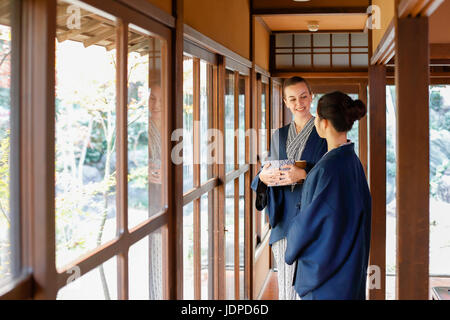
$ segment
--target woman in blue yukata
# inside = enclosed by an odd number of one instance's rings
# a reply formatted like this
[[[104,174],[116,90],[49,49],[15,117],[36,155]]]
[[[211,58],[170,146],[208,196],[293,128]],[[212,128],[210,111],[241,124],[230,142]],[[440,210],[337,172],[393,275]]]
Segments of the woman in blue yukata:
[[[293,115],[293,121],[288,125],[276,130],[272,136],[269,160],[303,160],[307,162],[306,170],[289,164],[281,168],[270,167],[270,164],[265,164],[261,172],[257,175],[252,183],[252,189],[256,191],[256,209],[261,210],[266,209],[272,230],[269,241],[273,251],[278,271],[279,300],[295,300],[297,296],[292,284],[296,265],[291,266],[285,263],[286,238],[289,222],[296,214],[301,196],[302,188],[301,181],[305,179],[306,175],[319,160],[327,150],[326,140],[319,137],[314,126],[314,117],[309,113],[313,97],[309,84],[302,77],[293,77],[286,80],[283,87],[284,102]]]
[[[296,263],[294,282],[295,289],[301,299],[365,299],[366,291],[366,281],[370,242],[371,220],[371,198],[364,170],[354,150],[354,144],[347,140],[347,132],[351,130],[354,122],[366,115],[366,106],[359,100],[353,100],[343,92],[334,92],[324,96],[319,100],[315,125],[318,134],[327,140],[328,151],[309,173],[304,184],[301,201],[301,208],[295,218],[290,221],[290,226],[287,236],[287,248],[285,254],[286,264]]]

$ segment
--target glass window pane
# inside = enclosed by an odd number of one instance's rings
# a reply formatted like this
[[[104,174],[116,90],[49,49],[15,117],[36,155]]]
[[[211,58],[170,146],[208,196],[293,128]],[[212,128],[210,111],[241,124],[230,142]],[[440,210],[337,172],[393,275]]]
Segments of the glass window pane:
[[[313,46],[316,47],[321,47],[325,46],[329,47],[330,45],[330,34],[322,33],[318,33],[320,34],[313,34]]]
[[[167,241],[166,236],[166,227],[162,227],[136,243],[130,247],[128,255],[129,259],[129,300],[162,300],[164,296],[163,293],[163,277],[164,273],[163,257],[167,254],[163,250],[163,241]]]
[[[397,156],[396,137],[396,103],[395,86],[387,86],[386,89],[386,170],[386,300],[395,300],[396,263],[396,160]]]
[[[66,285],[58,291],[56,300],[118,300],[117,291],[117,258],[113,257],[101,265],[78,278],[76,276],[78,271],[76,266],[70,270],[72,274]]]
[[[18,135],[18,120],[19,115],[18,108],[18,97],[16,88],[19,78],[17,71],[20,57],[16,49],[20,40],[17,26],[19,14],[17,2],[7,0],[2,2],[2,19],[0,19],[0,285],[18,274],[20,259],[20,249],[18,245],[20,236],[18,202],[19,198],[18,183],[18,150],[19,146]]]
[[[245,176],[241,175],[239,179],[239,263],[240,267],[239,269],[240,291],[240,295],[239,299],[245,299],[245,273],[244,275],[245,267]]]
[[[431,278],[430,281],[430,286],[450,286],[450,187],[450,98],[450,85],[435,85],[430,87],[430,106],[429,110],[430,128],[430,263],[429,270]],[[438,274],[443,277],[437,278]]]
[[[234,101],[235,83],[234,72],[226,69],[225,90],[225,144],[226,148],[225,152],[226,160],[226,172],[234,170],[234,143],[235,123],[234,125],[235,118]]]
[[[309,34],[295,34],[295,47],[311,47],[311,35]],[[291,37],[293,36],[291,35],[290,35]]]
[[[351,58],[352,67],[367,67],[368,65],[368,54],[353,54],[352,53]]]
[[[193,134],[194,130],[193,127],[194,123],[193,118],[193,86],[194,82],[193,73],[193,59],[189,57],[184,57],[183,70],[183,192],[185,193],[193,188],[193,143],[194,139]]]
[[[275,39],[276,43],[276,47],[292,47],[292,34],[276,34]]]
[[[348,47],[349,45],[349,34],[341,33],[335,33],[337,34],[332,34],[332,46],[335,47],[343,46]]]
[[[235,211],[235,203],[234,194],[235,186],[234,181],[227,184],[225,189],[225,227],[227,231],[225,233],[225,266],[226,288],[226,299],[235,299],[235,277],[234,254],[235,247],[234,236],[234,229],[235,221],[234,217]]]
[[[200,140],[201,182],[202,184],[212,177],[212,172],[207,172],[212,170],[211,163],[212,165],[212,157],[209,155],[208,148],[209,141],[208,136],[208,130],[213,127],[212,118],[211,114],[213,97],[212,96],[212,66],[204,61],[201,61],[200,66]]]
[[[351,36],[351,42],[352,46],[368,46],[368,33],[352,33]]]
[[[261,112],[261,122],[259,127],[260,147],[259,153],[262,161],[265,161],[267,154],[267,119],[267,105],[266,105],[268,96],[267,98],[266,94],[267,84],[263,83],[261,83],[261,104],[260,108]]]
[[[277,68],[288,68],[292,67],[292,55],[286,54],[277,54],[275,57],[276,61],[275,63]]]
[[[213,239],[209,236],[213,234],[210,231],[210,225],[212,221],[210,221],[210,213],[212,213],[212,207],[210,211],[210,205],[212,202],[213,193],[212,192],[202,195],[201,200],[201,215],[200,220],[201,224],[200,228],[201,228],[201,291],[201,299],[205,300],[209,299],[209,294],[213,294],[209,292],[209,281],[213,281],[210,277],[214,276],[213,275],[212,267],[214,266],[209,262],[213,259],[212,255],[212,246],[210,249],[210,244],[213,244]]]
[[[56,263],[58,268],[84,254],[116,236],[116,90],[116,32],[115,21],[109,20],[106,16],[100,16],[98,10],[94,13],[80,7],[81,27],[95,25],[99,28],[87,35],[82,33],[74,36],[67,35],[67,27],[64,19],[58,18],[56,50],[56,85],[55,89],[56,123],[55,169],[56,181]],[[64,14],[70,4],[64,1],[58,1],[58,13]],[[97,35],[102,35],[102,41],[92,42]]]
[[[194,253],[193,248],[194,241],[193,236],[194,229],[193,228],[194,219],[193,218],[193,201],[183,207],[183,213],[183,300],[190,300],[194,299],[194,263],[193,258]]]
[[[296,54],[294,58],[295,67],[311,67],[311,55],[309,54]]]
[[[162,93],[160,60],[161,54],[161,40],[152,37],[136,27],[130,25],[128,63],[128,206],[129,228],[134,227],[163,209],[163,184],[164,180],[161,164],[163,148],[162,141],[164,118],[164,98]]]
[[[324,68],[326,67],[330,67],[330,55],[328,54],[316,54],[313,56],[314,60],[314,67]]]
[[[245,164],[245,130],[246,132],[245,123],[246,102],[245,81],[246,81],[244,77],[240,77],[239,80],[239,149],[239,165]]]
[[[333,54],[332,57],[332,61],[333,67],[349,67],[349,55],[347,54]]]

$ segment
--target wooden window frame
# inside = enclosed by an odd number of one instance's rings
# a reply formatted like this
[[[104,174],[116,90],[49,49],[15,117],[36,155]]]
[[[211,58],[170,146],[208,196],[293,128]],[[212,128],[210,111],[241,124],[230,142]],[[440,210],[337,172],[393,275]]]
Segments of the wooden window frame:
[[[123,5],[117,1],[105,3],[99,0],[85,0],[81,2],[116,17],[117,53],[117,90],[116,106],[117,120],[117,234],[116,238],[93,250],[60,269],[55,268],[55,193],[54,189],[55,129],[55,102],[54,98],[55,74],[56,0],[44,0],[40,1],[22,0],[22,48],[20,93],[23,98],[20,102],[21,115],[20,126],[21,190],[21,249],[23,274],[1,289],[0,298],[55,299],[58,291],[68,283],[72,267],[77,266],[83,275],[117,255],[117,271],[118,299],[128,299],[128,251],[131,246],[160,228],[166,227],[173,228],[169,223],[169,217],[174,209],[169,201],[161,212],[133,228],[128,229],[127,186],[127,97],[128,25],[131,23],[147,30],[157,37],[165,41],[162,50],[161,72],[162,82],[166,84],[165,94],[167,107],[173,109],[170,84],[172,75],[169,63],[172,59],[172,31],[167,27],[143,14]],[[176,280],[167,273],[163,281],[164,298],[169,298],[172,294],[170,289]],[[168,141],[171,128],[168,122],[169,109],[165,116],[163,140]],[[163,265],[172,269],[173,260],[164,255]],[[165,159],[170,159],[169,145],[166,145],[163,151]],[[169,178],[165,190],[171,190]],[[171,168],[167,168],[166,177],[170,174]]]

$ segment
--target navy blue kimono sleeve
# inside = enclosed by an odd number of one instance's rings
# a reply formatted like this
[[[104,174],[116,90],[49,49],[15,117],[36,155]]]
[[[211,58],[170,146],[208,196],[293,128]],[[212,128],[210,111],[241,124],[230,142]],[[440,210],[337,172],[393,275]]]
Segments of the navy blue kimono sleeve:
[[[324,174],[323,169],[319,169],[323,172],[319,174],[318,182],[315,186],[315,193],[310,204],[292,219],[290,228],[287,237],[287,246],[285,256],[286,263],[291,264],[297,260],[298,282],[302,285],[298,292],[301,297],[321,286],[324,282],[331,278],[347,259],[358,233],[361,216],[350,216],[356,211],[348,207],[349,202],[344,199],[350,195],[345,194],[345,181]]]
[[[259,178],[259,175],[262,169],[261,167],[259,171],[255,177],[251,184],[251,188],[256,192],[255,206],[257,210],[262,211],[272,199],[270,201],[269,198],[274,198],[276,195],[269,193],[268,186],[263,183]],[[269,160],[277,160],[279,157],[279,130],[276,130],[272,137],[271,145],[268,157]],[[276,225],[271,223],[272,227]],[[270,223],[270,216],[269,221]]]

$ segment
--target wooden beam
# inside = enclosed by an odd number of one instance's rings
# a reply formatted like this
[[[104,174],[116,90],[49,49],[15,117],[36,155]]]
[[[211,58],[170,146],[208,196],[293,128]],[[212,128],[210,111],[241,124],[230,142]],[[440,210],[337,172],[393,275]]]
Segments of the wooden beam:
[[[93,29],[93,28],[102,26],[102,23],[97,20],[93,19],[91,19],[91,20],[83,24],[82,24],[80,29],[73,29],[59,33],[57,36],[57,40],[60,42],[66,41],[72,37],[79,35],[83,33],[88,32]]]
[[[410,18],[396,19],[396,74],[397,118],[397,185],[396,198],[397,206],[396,210],[397,218],[397,289],[397,299],[428,299],[429,265],[429,67],[428,17],[421,18]]]
[[[434,11],[445,1],[443,0],[402,0],[398,6],[398,17],[401,18],[411,17],[424,16],[431,16]]]
[[[359,130],[358,134],[359,138],[359,157],[364,169],[367,177],[368,167],[368,127],[367,123],[368,119],[366,115],[363,118],[359,120]],[[360,100],[367,106],[367,99],[368,95],[367,88],[368,82],[364,81],[359,84],[359,90],[358,95]]]
[[[446,43],[442,43],[436,44],[438,43],[432,43],[434,44],[430,44],[430,60],[437,59],[450,59],[450,44]]]
[[[193,182],[194,188],[200,187],[201,180],[200,171],[200,91],[200,59],[196,58],[193,58],[193,144]],[[194,271],[194,300],[201,300],[201,232],[200,228],[201,224],[201,207],[200,198],[198,198],[193,201],[193,253],[194,257],[193,261]]]
[[[327,79],[332,78],[330,79],[341,78],[349,78],[368,79],[368,72],[274,72],[271,77],[288,78],[294,76],[301,76],[308,79]]]
[[[394,20],[392,20],[386,30],[386,31],[377,47],[374,52],[372,57],[371,58],[370,64],[374,65],[375,64],[379,64],[381,59],[386,56],[386,51],[389,51],[389,48],[391,48],[394,42],[395,38],[395,31]]]
[[[24,76],[21,80],[21,132],[20,136],[21,144],[21,211],[29,212],[31,220],[30,243],[23,244],[23,248],[30,248],[27,252],[31,261],[29,268],[33,271],[33,299],[55,299],[57,294],[56,281],[56,267],[55,254],[56,250],[55,235],[55,70],[56,0],[43,0],[41,1],[23,1],[24,33],[23,42],[24,46],[22,71]]]
[[[170,159],[168,163],[168,190],[172,191],[168,193],[169,216],[168,231],[168,252],[169,274],[168,293],[169,299],[183,299],[183,203],[181,200],[183,196],[183,164],[175,165]],[[175,18],[175,32],[173,33],[171,47],[171,55],[172,59],[171,64],[171,84],[172,103],[169,105],[170,113],[168,132],[183,128],[183,45],[184,39],[183,0],[174,0],[172,5],[173,15]],[[170,134],[166,142],[170,146],[167,150],[171,150],[175,147],[178,142],[170,141]],[[168,156],[170,157],[170,152],[168,151]]]
[[[382,65],[375,65],[369,67],[369,82],[370,102],[368,111],[369,123],[369,137],[370,141],[369,146],[369,167],[368,172],[369,182],[372,199],[372,219],[371,240],[369,265],[379,267],[380,287],[369,289],[369,300],[385,300],[386,286],[386,66]],[[369,276],[373,275],[369,273]]]
[[[116,32],[115,28],[113,28],[108,30],[107,30],[99,34],[84,41],[83,42],[84,47],[86,48],[90,46],[98,43],[98,42],[106,40],[110,38],[116,34]]]
[[[355,7],[313,7],[291,8],[254,8],[251,13],[256,16],[260,16],[285,15],[291,15],[295,16],[302,15],[313,15],[321,14],[319,15],[334,14],[338,14],[342,15],[349,14],[366,14],[367,10],[367,6],[359,6]]]
[[[128,233],[128,131],[127,127],[128,119],[128,55],[127,46],[128,48],[128,24],[120,19],[119,24],[116,30],[117,36],[117,55],[116,90],[117,94],[116,113],[116,126],[117,130],[116,143],[117,148],[116,157],[117,168],[116,172],[117,190],[116,200],[117,212],[117,230],[116,234]],[[128,277],[128,247],[118,255],[117,262],[118,270],[117,274],[118,278],[118,299],[127,301],[129,296],[128,291],[129,284]]]

